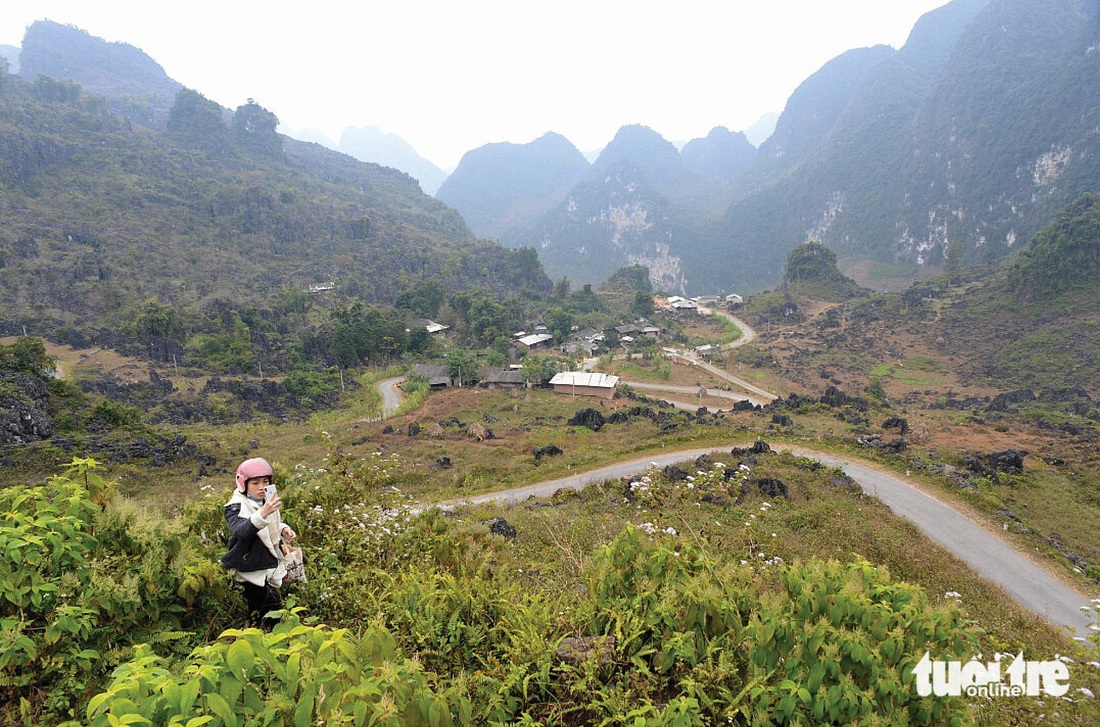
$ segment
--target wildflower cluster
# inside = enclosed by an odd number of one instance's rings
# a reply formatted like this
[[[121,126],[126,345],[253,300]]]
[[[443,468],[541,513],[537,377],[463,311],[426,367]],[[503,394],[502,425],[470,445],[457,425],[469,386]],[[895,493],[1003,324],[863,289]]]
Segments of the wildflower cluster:
[[[765,517],[773,506],[769,501],[763,501],[758,509],[760,516],[755,513],[750,513],[747,520],[743,521],[746,532],[746,544],[750,558],[744,558],[739,561],[743,565],[747,565],[751,568],[753,563],[760,563],[766,566],[778,566],[783,564],[783,559],[779,555],[769,556],[765,553],[760,544],[767,537],[778,538],[778,533],[774,531],[769,531],[765,526],[759,534],[754,532],[753,528],[765,525]]]
[[[650,535],[655,535],[659,533],[672,536],[679,535],[676,529],[670,526],[662,529],[659,528],[651,522],[645,522],[636,526],[637,529]]]
[[[376,451],[366,457],[354,459],[335,449],[323,459],[322,466],[313,468],[300,463],[296,466],[288,479],[286,493],[281,492],[290,512],[296,515],[303,509],[314,509],[319,505],[323,512],[333,512],[349,504],[364,503],[389,505],[392,499],[391,492],[397,490],[391,486],[397,468],[398,458],[396,454],[388,455]]]
[[[353,460],[337,452],[325,458],[327,466],[315,469],[300,464],[294,469],[293,482],[301,499],[295,506],[295,517],[301,521],[303,531],[309,534],[316,548],[338,563],[346,563],[363,558],[374,560],[388,558],[392,553],[392,541],[404,532],[422,509],[420,503],[391,484],[398,465],[398,456],[375,451],[365,458]]]
[[[647,515],[654,511],[658,514],[672,513],[685,505],[701,506],[704,498],[729,497],[731,484],[738,488],[744,477],[729,478],[725,463],[716,462],[711,470],[698,470],[693,474],[674,478],[659,470],[656,464],[650,464],[646,472],[630,481],[626,488],[626,501],[634,504],[640,515]],[[655,524],[651,521],[645,521],[635,527],[651,537],[660,535],[671,536],[680,535],[674,527]]]
[[[652,510],[658,512],[672,511],[683,505],[701,506],[703,501],[713,501],[717,498],[726,499],[739,493],[743,484],[750,474],[749,468],[742,465],[736,470],[731,470],[723,462],[715,462],[710,470],[700,469],[681,477],[673,477],[658,469],[654,463],[641,475],[630,481],[625,489],[626,501],[633,503],[640,514],[647,514]],[[675,535],[674,528],[660,527],[651,523],[642,523],[636,527],[649,534],[659,531]]]
[[[310,531],[324,533],[327,537],[329,546],[342,551],[354,546],[361,555],[369,557],[373,554],[380,555],[386,550],[386,542],[404,532],[421,508],[410,499],[409,503],[393,506],[364,502],[350,503],[327,509],[322,504],[314,504],[303,513]]]
[[[1090,644],[1093,649],[1100,647],[1100,598],[1090,600],[1089,604],[1079,607],[1080,611],[1091,616],[1088,628],[1089,632],[1087,636],[1075,636],[1074,641]],[[1090,662],[1090,663],[1100,670],[1100,662]]]

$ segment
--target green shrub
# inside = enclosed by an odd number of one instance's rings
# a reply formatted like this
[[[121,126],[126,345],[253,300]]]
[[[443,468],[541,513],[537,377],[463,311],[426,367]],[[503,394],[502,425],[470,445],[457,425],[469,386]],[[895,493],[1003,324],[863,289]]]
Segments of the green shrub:
[[[91,418],[111,427],[128,427],[140,424],[141,420],[141,409],[107,399],[98,402],[93,408]]]
[[[615,542],[599,550],[588,582],[595,615],[588,633],[615,638],[616,654],[632,672],[632,685],[648,682],[644,697],[658,703],[676,698],[692,698],[708,724],[734,718],[771,723],[852,723],[874,718],[911,724],[937,724],[963,719],[966,702],[918,697],[913,686],[912,667],[926,650],[967,659],[978,647],[969,625],[954,608],[932,608],[918,587],[890,582],[885,572],[862,560],[783,566],[775,570],[782,589],[772,594],[751,567],[721,567],[691,546],[672,540],[651,540],[638,529],[628,528]]]
[[[113,682],[86,706],[91,724],[121,724],[141,716],[160,724],[487,724],[660,725],[860,723],[955,724],[967,716],[966,700],[918,697],[911,668],[927,650],[939,659],[968,658],[978,650],[973,630],[954,603],[933,607],[918,587],[891,581],[887,573],[862,560],[785,564],[778,558],[722,562],[705,552],[705,542],[648,524],[627,527],[590,557],[575,558],[576,576],[563,581],[539,573],[543,564],[519,558],[513,542],[491,535],[483,522],[458,520],[416,505],[394,489],[394,459],[377,453],[357,459],[333,447],[322,470],[297,467],[279,487],[290,519],[305,541],[310,582],[298,588],[295,599],[313,614],[309,622],[292,609],[272,633],[230,630],[177,664],[144,648],[115,672]],[[653,471],[630,484],[632,502],[650,512],[675,512],[698,503],[701,491],[728,496],[738,493],[749,471],[714,468],[678,484]],[[219,526],[220,500],[189,514],[191,527],[206,536]]]
[[[287,375],[283,383],[287,390],[304,400],[322,399],[332,394],[340,389],[340,379],[338,371],[331,369],[324,371],[296,370]]]
[[[370,624],[360,636],[348,631],[303,623],[296,613],[290,613],[267,635],[258,629],[226,630],[217,642],[195,649],[183,667],[172,667],[146,647],[139,647],[133,660],[119,668],[107,690],[93,697],[87,707],[88,723],[94,727],[137,723],[208,726],[349,724],[362,725],[418,725],[446,727],[472,724],[470,703],[461,684],[439,688],[415,661],[399,656],[393,636],[380,624]]]
[[[0,489],[0,679],[14,705],[23,700],[22,710],[40,724],[76,715],[88,693],[103,684],[112,666],[130,657],[131,645],[143,640],[162,645],[196,643],[195,626],[224,599],[226,579],[222,567],[195,554],[194,545],[180,526],[150,515],[115,494],[115,485],[100,478],[94,459],[75,459],[64,473],[39,486]]]

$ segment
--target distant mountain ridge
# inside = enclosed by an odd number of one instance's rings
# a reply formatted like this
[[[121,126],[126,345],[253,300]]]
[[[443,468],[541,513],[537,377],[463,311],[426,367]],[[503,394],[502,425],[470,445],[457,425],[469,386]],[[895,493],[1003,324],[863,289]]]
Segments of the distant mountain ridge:
[[[771,112],[764,115],[742,132],[746,138],[754,147],[758,147],[773,133],[780,114],[776,112]]]
[[[398,169],[417,179],[425,193],[434,196],[448,174],[419,155],[413,147],[398,135],[384,132],[376,126],[367,127],[348,127],[344,129],[338,144],[337,150],[362,161],[371,162]]]
[[[955,240],[965,265],[1004,258],[1051,218],[1062,205],[1100,184],[1100,142],[1089,129],[1100,56],[1089,50],[1099,37],[1095,5],[1069,0],[1038,4],[1015,0],[958,0],[921,18],[903,48],[868,71],[834,125],[804,159],[775,175],[776,183],[744,196],[727,210],[721,236],[730,243],[706,253],[710,263],[720,270],[751,257],[761,265],[756,276],[739,275],[747,288],[758,287],[779,269],[781,255],[800,239],[818,239],[830,245],[842,259],[866,258],[921,267],[943,267],[949,245]]]
[[[734,133],[723,127],[715,127],[706,137],[687,142],[680,151],[681,156],[689,171],[698,176],[705,179],[726,180],[735,178],[752,160],[756,154],[756,149],[744,133]]]
[[[636,124],[622,127],[593,164],[593,174],[603,175],[616,168],[626,165],[633,165],[656,191],[670,196],[688,181],[689,173],[687,166],[675,146],[650,128]]]
[[[761,144],[758,164],[773,168],[777,166],[787,168],[810,152],[832,129],[851,101],[860,84],[873,68],[897,52],[888,46],[879,46],[850,50],[831,60],[797,87],[788,100],[771,136]]]
[[[677,245],[696,246],[706,237],[701,223],[682,201],[707,184],[729,182],[756,152],[744,135],[716,127],[705,139],[689,141],[681,151],[653,130],[637,124],[623,127],[590,165],[576,148],[559,134],[549,134],[527,145],[491,144],[466,154],[453,174],[444,183],[436,197],[459,210],[478,234],[497,239],[510,246],[535,247],[552,278],[567,277],[577,284],[596,284],[620,266],[647,265],[655,284],[678,291],[684,285],[682,264],[673,251]]]
[[[510,239],[514,230],[527,228],[541,218],[574,186],[581,181],[590,169],[589,163],[573,144],[559,134],[549,133],[527,144],[498,143],[486,145],[466,153],[455,170],[442,184],[436,197],[459,210],[476,233],[490,239]]]
[[[537,247],[551,277],[567,274],[577,282],[597,282],[622,263],[654,258],[659,245],[662,271],[654,271],[654,285],[676,292],[755,291],[778,283],[788,251],[801,242],[817,239],[834,250],[843,266],[865,261],[911,271],[942,269],[952,245],[965,265],[1004,259],[1076,196],[1100,187],[1100,137],[1092,132],[1100,122],[1093,100],[1100,83],[1100,27],[1097,4],[1080,0],[955,0],[919,18],[902,49],[879,46],[850,50],[825,64],[792,94],[772,133],[754,154],[742,145],[728,149],[729,179],[713,180],[714,161],[703,162],[697,154],[705,140],[692,140],[679,154],[653,131],[628,126],[592,166],[604,176],[598,185],[590,177],[561,198],[542,221],[500,232],[502,243]],[[612,192],[616,179],[628,186]]]
[[[679,150],[654,131],[638,125],[625,126],[591,165],[566,139],[554,134],[526,145],[490,145],[468,153],[436,195],[464,215],[476,234],[515,247],[535,247],[552,277],[568,276],[576,283],[598,283],[622,264],[650,264],[654,286],[672,292],[752,292],[778,283],[788,251],[807,239],[823,242],[835,252],[842,268],[864,263],[916,273],[943,268],[949,248],[967,266],[1006,258],[1074,197],[1100,187],[1100,120],[1093,101],[1100,79],[1100,25],[1094,0],[955,0],[921,17],[902,49],[875,46],[842,53],[804,81],[789,100],[772,133],[754,152],[746,137],[719,129]]]
[[[672,244],[691,229],[691,221],[682,210],[651,187],[644,172],[631,162],[611,161],[596,167],[578,184],[534,227],[520,234],[520,239],[537,249],[547,271],[555,279],[566,277],[577,284],[589,284],[607,277],[603,272],[631,265],[641,265],[649,268],[651,281],[663,289],[680,289],[684,281],[681,260],[671,253]]]
[[[124,43],[108,43],[75,27],[49,21],[37,21],[27,28],[19,55],[19,75],[31,79],[41,75],[56,79],[77,81],[85,92],[109,98],[112,110],[124,117],[155,129],[163,129],[176,94],[183,86],[169,77],[160,65],[138,48]]]

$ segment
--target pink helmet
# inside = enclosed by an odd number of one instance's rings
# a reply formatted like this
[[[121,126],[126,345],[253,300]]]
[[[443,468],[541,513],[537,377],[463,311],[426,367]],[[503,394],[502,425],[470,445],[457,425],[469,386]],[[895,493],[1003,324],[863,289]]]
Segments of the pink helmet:
[[[243,493],[246,489],[246,481],[252,478],[268,476],[273,478],[273,469],[270,463],[266,459],[260,458],[252,458],[244,461],[238,466],[236,474],[236,481],[238,489]]]

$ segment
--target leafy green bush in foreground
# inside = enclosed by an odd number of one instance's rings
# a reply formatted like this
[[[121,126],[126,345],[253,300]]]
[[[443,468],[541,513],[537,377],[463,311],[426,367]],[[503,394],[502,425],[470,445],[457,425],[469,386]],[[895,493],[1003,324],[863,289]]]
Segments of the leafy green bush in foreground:
[[[688,547],[675,550],[663,539],[630,527],[598,553],[588,574],[586,594],[531,592],[505,577],[476,549],[443,551],[390,575],[376,574],[379,593],[364,595],[364,609],[376,610],[361,633],[303,624],[295,614],[268,636],[254,630],[225,632],[217,643],[195,650],[185,664],[173,667],[147,654],[119,669],[107,691],[91,700],[88,717],[95,725],[121,723],[131,715],[156,715],[157,724],[184,724],[209,716],[211,725],[262,724],[448,725],[457,724],[693,725],[802,722],[943,724],[962,723],[967,710],[964,700],[917,697],[910,669],[927,649],[943,658],[967,658],[977,646],[955,608],[932,608],[917,587],[894,583],[867,562],[798,564],[777,569],[774,587],[746,568],[721,566]],[[427,516],[408,530],[438,541],[455,536],[437,517]],[[338,600],[355,602],[359,594],[346,593]],[[561,649],[567,636],[575,649]]]
[[[271,633],[229,627],[228,578],[213,561],[221,547],[209,530],[219,527],[221,500],[213,496],[180,522],[141,517],[82,461],[44,487],[0,491],[2,662],[0,673],[8,694],[23,701],[0,712],[8,722],[56,723],[79,717],[91,724],[270,725],[669,725],[879,722],[950,725],[966,720],[966,700],[918,697],[911,668],[927,650],[938,659],[968,658],[978,650],[975,636],[955,605],[931,606],[920,587],[892,582],[885,572],[862,560],[797,564],[720,562],[695,543],[651,528],[628,526],[594,552],[569,584],[516,577],[531,564],[484,528],[399,505],[402,497],[388,486],[392,462],[377,454],[357,463],[333,454],[324,470],[297,469],[279,485],[309,554],[310,581],[290,594],[296,604]]]
[[[114,493],[114,486],[97,474],[94,459],[76,459],[63,474],[52,478],[42,486],[0,488],[0,687],[0,720],[12,719],[16,704],[24,719],[37,724],[79,714],[91,690],[102,686],[112,667],[132,657],[132,646],[142,640],[162,645],[181,644],[185,653],[197,643],[204,629],[197,600],[214,605],[226,595],[223,571],[215,564],[196,556],[193,540],[180,525],[149,515]]]

